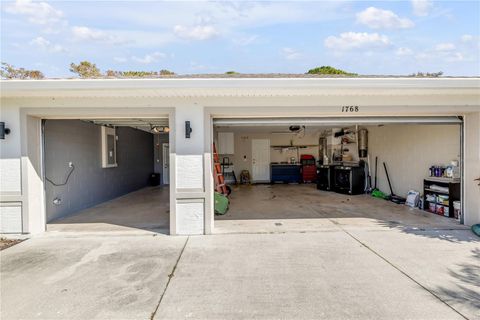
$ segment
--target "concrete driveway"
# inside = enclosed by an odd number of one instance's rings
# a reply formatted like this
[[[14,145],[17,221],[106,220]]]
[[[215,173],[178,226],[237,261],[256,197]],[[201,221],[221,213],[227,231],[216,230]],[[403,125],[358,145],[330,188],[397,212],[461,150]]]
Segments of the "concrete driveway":
[[[317,232],[300,232],[265,234],[239,234],[187,237],[172,237],[147,233],[137,234],[47,235],[29,240],[1,252],[1,319],[8,319],[300,319],[480,319],[480,239],[465,229],[433,229],[429,230],[333,223]]]

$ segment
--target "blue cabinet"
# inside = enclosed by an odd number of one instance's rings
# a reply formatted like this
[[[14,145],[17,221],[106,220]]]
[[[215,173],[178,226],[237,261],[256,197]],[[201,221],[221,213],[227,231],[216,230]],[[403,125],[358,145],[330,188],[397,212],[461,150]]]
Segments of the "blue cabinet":
[[[271,182],[273,183],[277,182],[292,183],[301,183],[301,164],[271,164],[270,168],[271,170]]]

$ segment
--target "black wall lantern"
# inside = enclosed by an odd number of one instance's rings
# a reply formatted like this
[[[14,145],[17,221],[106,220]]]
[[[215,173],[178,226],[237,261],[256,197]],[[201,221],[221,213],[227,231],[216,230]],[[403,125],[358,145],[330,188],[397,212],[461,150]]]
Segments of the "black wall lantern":
[[[8,135],[10,133],[10,129],[5,127],[5,123],[4,122],[0,122],[0,139],[5,139],[5,135]]]
[[[192,131],[192,129],[190,125],[190,121],[185,121],[185,136],[186,138],[190,138],[190,135]]]

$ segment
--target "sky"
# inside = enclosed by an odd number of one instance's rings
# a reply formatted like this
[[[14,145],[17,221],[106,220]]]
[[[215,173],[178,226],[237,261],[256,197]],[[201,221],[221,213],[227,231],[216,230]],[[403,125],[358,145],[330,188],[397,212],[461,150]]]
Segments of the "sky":
[[[87,60],[93,62],[102,70],[122,70],[155,71],[167,69],[179,74],[239,72],[244,73],[304,73],[314,67],[326,65],[365,75],[406,75],[418,72],[440,72],[452,76],[480,76],[480,1],[435,1],[427,0],[395,1],[267,1],[210,2],[190,1],[41,1],[22,0],[12,1],[1,0],[1,60],[17,67],[40,70],[48,77],[74,77],[69,70],[69,64]]]

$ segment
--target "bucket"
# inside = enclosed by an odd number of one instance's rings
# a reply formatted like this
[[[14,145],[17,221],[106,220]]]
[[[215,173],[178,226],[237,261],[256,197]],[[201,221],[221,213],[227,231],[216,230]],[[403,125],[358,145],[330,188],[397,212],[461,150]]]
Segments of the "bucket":
[[[462,219],[461,218],[461,202],[459,201],[453,201],[454,214],[454,218],[458,220]]]

